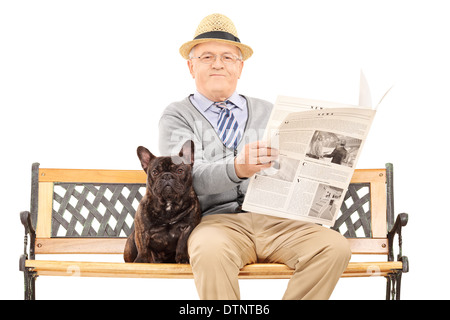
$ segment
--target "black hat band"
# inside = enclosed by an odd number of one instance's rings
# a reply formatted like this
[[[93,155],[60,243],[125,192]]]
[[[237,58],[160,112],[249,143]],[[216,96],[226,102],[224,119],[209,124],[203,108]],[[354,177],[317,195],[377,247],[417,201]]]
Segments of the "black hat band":
[[[228,40],[240,43],[240,39],[232,34],[227,32],[221,31],[209,31],[211,32],[206,32],[201,34],[194,38],[194,40],[203,39],[210,39],[208,38],[217,39]]]

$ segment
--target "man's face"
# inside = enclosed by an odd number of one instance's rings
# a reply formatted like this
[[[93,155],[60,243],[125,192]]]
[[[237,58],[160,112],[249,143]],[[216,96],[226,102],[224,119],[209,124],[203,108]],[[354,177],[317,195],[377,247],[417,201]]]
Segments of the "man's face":
[[[194,48],[193,55],[194,57],[198,57],[208,53],[210,54],[217,55],[217,60],[210,64],[204,64],[198,59],[194,59],[188,60],[188,64],[190,72],[196,83],[197,90],[206,97],[212,101],[224,101],[232,95],[236,89],[238,80],[241,74],[243,66],[243,61],[239,60],[232,64],[224,64],[219,57],[224,54],[232,54],[240,58],[240,51],[236,46],[213,41],[199,44]]]

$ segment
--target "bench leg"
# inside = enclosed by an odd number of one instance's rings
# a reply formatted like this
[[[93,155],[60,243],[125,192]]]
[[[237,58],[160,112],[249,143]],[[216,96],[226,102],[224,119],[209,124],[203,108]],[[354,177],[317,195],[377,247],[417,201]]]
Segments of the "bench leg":
[[[37,277],[37,274],[29,268],[25,268],[24,273],[24,299],[27,300],[35,300],[35,281]]]
[[[397,270],[397,271],[386,276],[387,281],[386,292],[386,300],[400,300],[401,286],[402,271],[401,270]]]

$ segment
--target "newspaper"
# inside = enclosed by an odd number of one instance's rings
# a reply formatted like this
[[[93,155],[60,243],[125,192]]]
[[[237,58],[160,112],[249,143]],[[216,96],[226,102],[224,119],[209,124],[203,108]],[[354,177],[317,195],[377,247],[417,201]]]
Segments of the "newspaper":
[[[267,125],[264,139],[268,141],[269,145],[279,150],[279,159],[274,166],[251,177],[242,208],[247,211],[333,226],[337,216],[374,117],[376,112],[370,107],[354,106],[316,100],[279,96],[275,104]],[[360,101],[368,101],[360,96]]]

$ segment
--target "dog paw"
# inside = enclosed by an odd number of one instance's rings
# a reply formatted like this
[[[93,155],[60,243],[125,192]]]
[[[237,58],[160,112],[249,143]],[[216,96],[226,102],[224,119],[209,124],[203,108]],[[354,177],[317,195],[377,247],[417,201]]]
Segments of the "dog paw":
[[[182,260],[176,262],[179,264],[189,264],[189,259],[185,259],[187,260]]]
[[[175,262],[181,264],[189,264],[189,257],[185,255],[177,255],[175,258]]]

